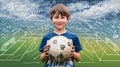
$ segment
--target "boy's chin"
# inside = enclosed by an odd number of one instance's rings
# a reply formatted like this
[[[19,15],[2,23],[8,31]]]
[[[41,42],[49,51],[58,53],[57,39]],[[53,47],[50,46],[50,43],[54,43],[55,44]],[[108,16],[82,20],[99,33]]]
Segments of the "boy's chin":
[[[64,28],[62,27],[56,27],[56,29],[61,30]]]
[[[64,28],[55,28],[58,30],[62,30]]]

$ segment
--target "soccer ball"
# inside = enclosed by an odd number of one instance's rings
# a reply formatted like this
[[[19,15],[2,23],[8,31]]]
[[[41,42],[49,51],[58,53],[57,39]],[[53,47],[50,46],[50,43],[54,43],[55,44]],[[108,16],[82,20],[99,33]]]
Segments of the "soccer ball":
[[[69,56],[70,58],[70,55],[72,47],[72,40],[69,39],[63,36],[55,36],[52,38],[48,41],[47,40],[47,45],[49,48],[48,47],[48,52],[50,56],[52,59],[53,60],[58,61],[56,62],[61,62],[65,61]]]

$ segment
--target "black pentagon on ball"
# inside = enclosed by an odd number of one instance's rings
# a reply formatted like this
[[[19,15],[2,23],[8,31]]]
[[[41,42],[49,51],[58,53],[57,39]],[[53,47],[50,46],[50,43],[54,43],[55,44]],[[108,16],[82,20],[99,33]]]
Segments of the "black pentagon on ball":
[[[72,43],[68,42],[68,46],[71,46],[71,44]]]
[[[55,40],[54,39],[53,44],[57,44],[57,40]]]
[[[50,53],[49,55],[51,59],[51,60],[55,59],[54,56],[53,57]]]
[[[63,58],[63,54],[61,52],[58,56],[57,54],[57,58]]]
[[[48,47],[48,52],[50,49],[50,45],[46,46]]]
[[[61,50],[64,50],[65,46],[66,45],[62,45],[60,46]]]

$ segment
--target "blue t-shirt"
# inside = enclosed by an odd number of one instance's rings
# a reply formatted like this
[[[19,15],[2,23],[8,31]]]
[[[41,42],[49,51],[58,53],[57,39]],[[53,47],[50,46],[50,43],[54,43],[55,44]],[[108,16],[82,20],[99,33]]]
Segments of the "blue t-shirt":
[[[66,61],[62,63],[58,62],[56,62],[50,59],[50,56],[46,61],[44,67],[59,67],[57,66],[62,67],[75,67],[73,58],[72,57],[72,61],[70,61],[66,60]],[[79,39],[77,35],[69,31],[66,32],[62,34],[60,34],[60,36],[64,36],[67,37],[67,38],[72,40],[73,44],[75,47],[75,52],[80,52],[78,51],[82,50],[82,47],[80,43]],[[44,36],[41,42],[39,49],[40,52],[43,52],[44,48],[45,44],[46,46],[47,40],[49,40],[53,37],[55,36],[59,36],[59,35],[53,32],[50,33]]]

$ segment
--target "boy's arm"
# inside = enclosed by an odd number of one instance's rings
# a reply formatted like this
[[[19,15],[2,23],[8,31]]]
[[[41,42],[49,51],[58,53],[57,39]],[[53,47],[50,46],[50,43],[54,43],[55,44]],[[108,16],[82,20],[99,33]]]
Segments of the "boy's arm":
[[[40,59],[43,63],[46,59],[47,59],[49,55],[48,54],[48,46],[46,46],[44,48],[44,52],[42,54],[41,52]]]
[[[44,60],[46,60],[48,56],[45,55],[45,53],[41,53],[40,58],[41,61],[44,62],[46,61]]]
[[[78,52],[73,52],[73,57],[78,63],[80,60],[80,53]]]
[[[79,52],[75,52],[75,47],[73,46],[72,45],[71,56],[72,57],[78,62],[80,61],[80,53]]]

